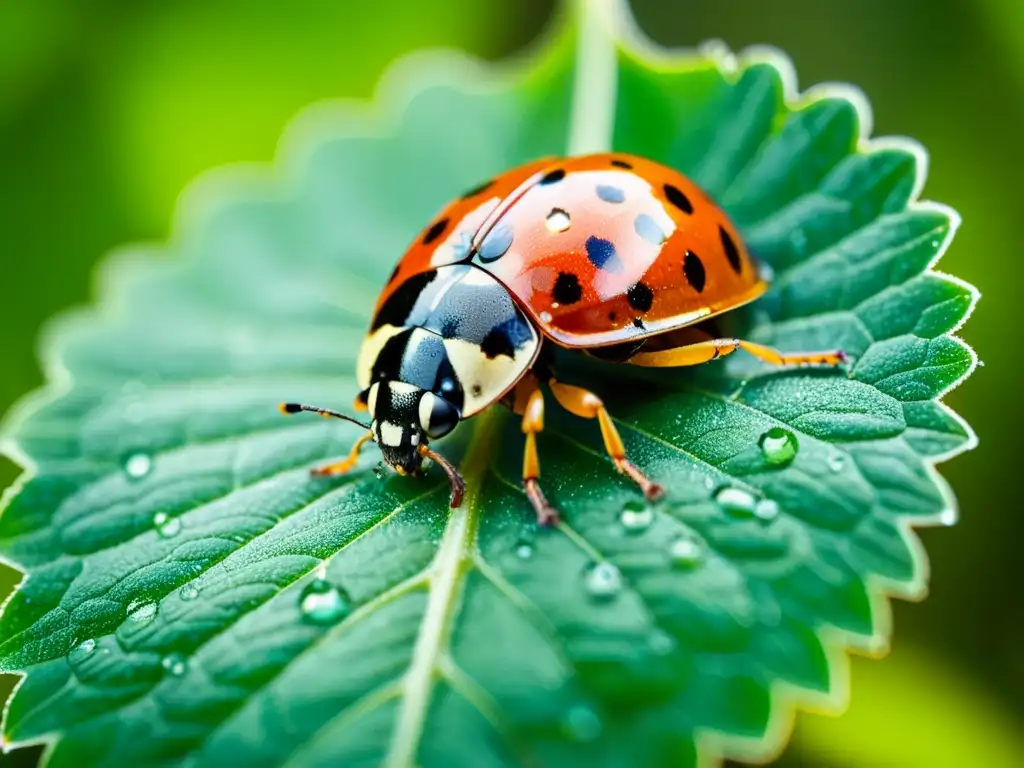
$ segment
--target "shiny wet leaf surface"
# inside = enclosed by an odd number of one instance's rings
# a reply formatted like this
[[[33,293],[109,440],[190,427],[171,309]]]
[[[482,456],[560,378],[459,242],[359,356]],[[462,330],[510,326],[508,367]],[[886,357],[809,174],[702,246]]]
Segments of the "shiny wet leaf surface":
[[[973,354],[952,335],[974,304],[973,289],[928,271],[953,234],[955,214],[917,201],[922,158],[908,145],[859,146],[862,117],[841,91],[790,104],[775,62],[692,56],[654,67],[626,44],[618,56],[613,147],[680,168],[726,208],[751,248],[775,270],[770,293],[732,321],[748,338],[789,350],[843,348],[852,356],[848,370],[773,370],[740,354],[692,371],[638,371],[568,360],[564,379],[590,386],[607,401],[635,463],[667,487],[665,501],[648,506],[603,456],[597,427],[550,408],[539,443],[545,491],[564,514],[560,528],[539,530],[519,485],[522,438],[515,420],[492,410],[464,425],[442,445],[467,475],[466,503],[451,513],[441,472],[410,480],[379,469],[372,449],[345,479],[312,479],[308,469],[343,455],[359,433],[352,425],[279,415],[274,406],[285,398],[345,407],[355,393],[354,359],[377,294],[401,253],[447,200],[518,163],[567,150],[575,40],[563,35],[517,77],[495,76],[447,57],[400,68],[378,99],[397,111],[394,124],[340,107],[299,118],[274,179],[234,178],[194,190],[172,245],[120,261],[106,272],[102,301],[118,311],[79,315],[60,324],[50,348],[72,380],[20,409],[8,432],[35,469],[0,519],[0,552],[31,575],[2,613],[0,664],[28,673],[4,721],[9,742],[59,735],[50,765],[499,765],[692,765],[699,754],[766,754],[779,743],[793,699],[821,704],[846,686],[834,661],[840,646],[879,649],[889,641],[884,594],[915,596],[923,587],[923,557],[909,525],[948,521],[955,507],[931,465],[972,445],[969,428],[936,400],[973,368]]]

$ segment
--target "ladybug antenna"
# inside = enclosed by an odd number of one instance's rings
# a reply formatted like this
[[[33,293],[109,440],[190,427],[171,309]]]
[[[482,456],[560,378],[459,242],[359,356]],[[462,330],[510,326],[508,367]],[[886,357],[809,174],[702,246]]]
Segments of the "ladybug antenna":
[[[286,415],[292,415],[304,411],[317,413],[326,418],[336,418],[356,424],[369,431],[370,426],[352,417],[333,410],[305,404],[291,402],[279,404],[279,410]]]
[[[454,465],[452,465],[449,461],[439,454],[433,451],[425,444],[421,444],[418,449],[419,453],[426,458],[428,458],[437,464],[444,470],[448,477],[451,485],[451,498],[450,507],[454,509],[460,506],[462,501],[465,489],[465,482]]]

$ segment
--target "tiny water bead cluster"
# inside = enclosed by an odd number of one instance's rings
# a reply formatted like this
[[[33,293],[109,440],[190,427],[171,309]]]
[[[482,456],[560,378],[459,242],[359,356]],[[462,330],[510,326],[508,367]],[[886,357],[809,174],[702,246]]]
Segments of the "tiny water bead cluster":
[[[301,615],[309,623],[329,625],[347,616],[352,611],[352,600],[345,590],[327,581],[321,574],[304,588],[299,599]],[[777,501],[757,496],[743,487],[726,485],[713,492],[713,499],[722,511],[733,518],[751,518],[769,524],[781,513]],[[583,576],[584,590],[596,601],[612,600],[624,587],[624,580],[618,568],[610,562],[594,562],[585,569]],[[794,460],[799,450],[799,443],[794,433],[782,427],[771,427],[760,436],[758,446],[767,464],[776,467],[786,466]],[[695,534],[683,534],[674,539],[668,547],[668,559],[675,567],[692,568],[700,565],[705,556],[706,544]],[[619,515],[619,523],[626,534],[640,534],[649,529],[656,519],[655,505],[639,500],[629,500]],[[154,467],[153,457],[147,453],[137,452],[129,455],[124,461],[124,471],[131,480],[141,480],[150,475]],[[163,539],[175,536],[183,529],[181,519],[158,511],[152,518],[152,526]],[[157,603],[134,601],[128,606],[127,619],[136,622],[149,621],[156,615]],[[535,552],[533,542],[521,540],[514,546],[514,553],[521,560],[530,560]],[[200,589],[192,583],[180,587],[179,595],[183,601],[196,600]],[[837,452],[829,457],[828,464],[833,473],[840,471],[845,463],[844,454]],[[390,475],[380,461],[373,469],[375,477],[383,479]],[[172,664],[171,669],[177,669],[179,664]]]
[[[311,625],[327,627],[340,622],[353,612],[354,602],[346,590],[328,580],[322,567],[298,594],[298,606],[301,620]],[[731,484],[715,488],[712,479],[705,481],[712,500],[728,518],[754,520],[768,526],[781,514],[778,502],[739,485]],[[585,567],[581,577],[582,588],[592,601],[599,604],[612,604],[628,585],[618,566],[606,560],[598,560]],[[768,468],[783,468],[793,462],[799,451],[799,442],[793,431],[777,426],[764,430],[756,444]],[[673,568],[687,570],[701,567],[709,553],[708,544],[697,532],[690,530],[671,539],[665,555]],[[626,536],[641,536],[656,523],[658,512],[655,503],[631,498],[618,514],[618,523]],[[591,741],[600,735],[603,726],[600,717],[590,705],[579,704],[569,709],[562,724],[567,735],[578,741]],[[130,482],[142,481],[154,472],[154,457],[146,452],[135,452],[126,457],[122,468]],[[139,599],[128,603],[125,620],[137,624],[151,623],[156,617],[160,606],[156,601]],[[182,519],[161,511],[152,515],[152,527],[162,539],[177,536],[182,530]],[[91,637],[73,646],[67,655],[73,667],[81,666],[99,651],[110,653]],[[182,653],[172,652],[160,658],[160,667],[168,677],[183,677],[189,669],[189,658]],[[671,652],[675,646],[674,638],[657,630],[651,637],[649,645],[652,652],[661,655]],[[517,560],[528,561],[535,556],[535,543],[530,540],[518,540],[512,550]],[[201,590],[197,583],[189,582],[179,588],[178,597],[188,603],[200,598]],[[845,467],[846,457],[841,451],[829,453],[827,464],[830,472],[839,472]],[[381,462],[372,471],[379,480],[391,475]]]
[[[353,608],[353,602],[345,590],[327,581],[321,573],[304,587],[299,596],[299,609],[302,620],[313,625],[327,626],[335,624],[350,614]],[[103,647],[92,637],[72,645],[67,655],[69,664],[77,671],[99,652],[102,656],[110,653],[110,648]],[[157,618],[160,604],[155,600],[135,599],[126,606],[126,621],[136,625],[148,624]],[[189,670],[189,659],[184,653],[170,652],[160,658],[160,667],[169,677],[182,677]],[[196,583],[187,583],[179,588],[178,595],[183,602],[197,601],[202,591]]]

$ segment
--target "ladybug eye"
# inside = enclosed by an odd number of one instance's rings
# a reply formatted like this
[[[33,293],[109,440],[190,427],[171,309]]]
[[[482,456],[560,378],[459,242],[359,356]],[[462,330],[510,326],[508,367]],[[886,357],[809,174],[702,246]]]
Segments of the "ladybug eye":
[[[420,401],[419,410],[420,426],[429,437],[436,439],[448,434],[458,423],[461,417],[458,409],[442,398],[426,391]]]

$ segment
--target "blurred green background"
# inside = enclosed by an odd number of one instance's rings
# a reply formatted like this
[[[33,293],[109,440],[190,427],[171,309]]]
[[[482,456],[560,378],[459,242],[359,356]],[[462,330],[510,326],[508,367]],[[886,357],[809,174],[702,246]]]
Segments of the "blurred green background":
[[[641,26],[661,43],[680,47],[719,37],[734,49],[767,42],[790,53],[804,87],[823,81],[849,81],[863,87],[874,107],[875,135],[913,135],[931,152],[932,166],[924,196],[950,204],[964,216],[964,226],[940,267],[981,287],[985,299],[963,333],[986,366],[947,401],[976,427],[982,446],[941,469],[959,497],[963,519],[957,527],[922,532],[933,566],[929,601],[893,606],[896,637],[892,655],[883,662],[854,659],[851,710],[841,719],[802,715],[782,764],[818,766],[1024,766],[1024,600],[1020,597],[1024,507],[1010,485],[1024,428],[1016,376],[1024,367],[1015,326],[1024,279],[1018,251],[1020,173],[1024,167],[1024,7],[1022,0],[777,0],[769,4],[747,0],[633,0]],[[301,107],[319,98],[368,96],[386,64],[407,50],[427,46],[459,47],[491,60],[527,45],[550,18],[552,0],[379,0],[372,2],[230,0],[5,0],[0,3],[0,281],[6,292],[0,304],[0,411],[43,382],[35,355],[37,333],[46,317],[91,298],[93,268],[105,252],[125,242],[165,238],[179,191],[200,171],[229,162],[270,160],[284,125]],[[17,468],[5,460],[0,468],[0,487],[16,478]],[[3,764],[29,763],[31,755],[0,757]],[[11,581],[10,573],[0,575],[0,594]]]

